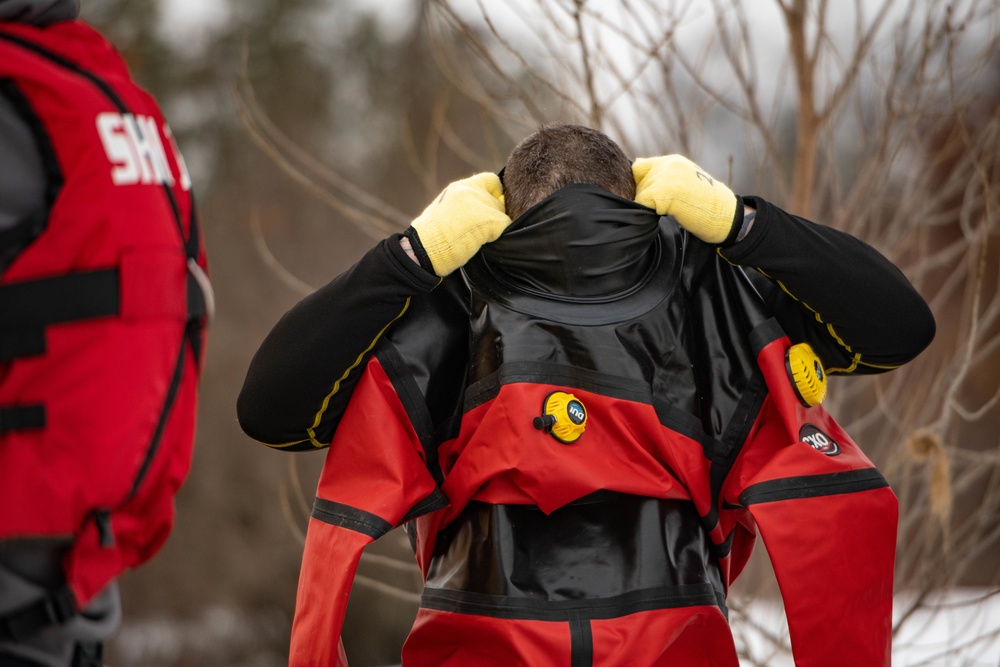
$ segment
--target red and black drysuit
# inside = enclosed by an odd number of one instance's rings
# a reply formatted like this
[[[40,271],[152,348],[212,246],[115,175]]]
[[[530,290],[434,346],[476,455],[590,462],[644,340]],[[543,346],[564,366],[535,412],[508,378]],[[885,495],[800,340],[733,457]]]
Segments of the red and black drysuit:
[[[402,654],[403,665],[738,665],[726,618],[726,592],[748,558],[757,532],[761,533],[779,579],[798,665],[888,665],[897,502],[883,477],[821,407],[806,409],[796,400],[783,360],[790,340],[811,342],[831,372],[874,372],[900,365],[924,348],[934,333],[928,308],[897,269],[864,243],[747,197],[759,217],[747,238],[719,252],[648,209],[588,185],[571,185],[531,208],[457,274],[439,281],[404,255],[395,236],[377,246],[349,271],[299,304],[278,323],[254,359],[240,398],[240,420],[250,436],[295,451],[329,445],[302,564],[291,650],[292,665],[332,665],[344,660],[338,637],[351,582],[364,545],[407,521],[425,582],[420,610]],[[586,429],[577,441],[565,445],[532,425],[550,391],[571,392],[587,408]],[[773,282],[754,272],[760,294],[737,264],[760,268]]]
[[[174,521],[173,497],[190,467],[200,358],[209,293],[204,271],[206,265],[187,174],[167,126],[154,100],[130,78],[125,64],[111,44],[83,22],[68,21],[41,28],[20,24],[0,23],[0,92],[31,130],[46,172],[46,210],[5,230],[0,238],[4,253],[0,283],[0,525],[0,541],[61,540],[71,543],[63,561],[66,583],[43,600],[0,617],[0,641],[16,641],[72,616],[122,571],[147,560],[162,546]]]

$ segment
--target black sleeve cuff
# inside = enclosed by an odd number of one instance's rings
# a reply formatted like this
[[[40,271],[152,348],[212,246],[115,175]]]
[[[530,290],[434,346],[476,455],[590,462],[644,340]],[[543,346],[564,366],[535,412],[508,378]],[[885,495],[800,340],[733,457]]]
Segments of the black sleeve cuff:
[[[442,279],[434,273],[432,264],[421,244],[416,233],[412,228],[408,228],[403,234],[395,234],[386,239],[384,246],[389,257],[400,273],[407,276],[412,282],[414,286],[424,291],[428,291],[439,285]],[[407,238],[420,264],[414,263],[412,259],[400,245],[400,240],[403,236]]]
[[[422,268],[432,274],[436,275],[433,265],[419,238],[417,231],[411,226],[402,233],[410,242],[410,244]]]
[[[733,220],[731,224],[730,231],[726,239],[721,242],[721,247],[727,247],[735,243],[741,230],[744,216],[744,202],[742,198],[736,195],[737,204]]]
[[[770,218],[772,214],[772,206],[764,200],[756,196],[741,196],[738,208],[740,216],[744,206],[748,206],[756,210],[756,217],[750,230],[743,239],[736,241],[735,239],[739,232],[740,225],[734,225],[735,232],[731,235],[732,241],[728,240],[722,245],[722,254],[729,261],[738,265],[745,265],[748,258],[753,257],[755,251],[767,238],[770,228]]]

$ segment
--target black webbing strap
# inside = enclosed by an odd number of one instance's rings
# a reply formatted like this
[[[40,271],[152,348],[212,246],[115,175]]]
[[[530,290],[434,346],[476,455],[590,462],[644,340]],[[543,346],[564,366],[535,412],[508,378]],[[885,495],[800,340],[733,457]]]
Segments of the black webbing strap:
[[[9,406],[0,407],[0,434],[12,431],[45,427],[46,421],[44,406],[39,404],[31,405]]]
[[[27,357],[44,353],[46,349],[45,337],[41,328],[28,331],[18,332],[0,332],[0,362],[8,361],[13,359]]]
[[[45,326],[100,317],[116,316],[120,310],[118,269],[107,269],[87,272],[78,272],[55,277],[9,284],[0,287],[0,363],[44,353],[46,349]],[[45,427],[46,421],[44,405],[0,405],[0,433]],[[200,279],[189,269],[187,279],[187,312],[189,322],[196,323],[209,316],[211,311],[210,294],[201,282],[208,282],[202,271]],[[196,344],[196,337],[192,336],[192,343]],[[201,353],[197,345],[194,352]]]
[[[43,598],[4,615],[0,616],[0,641],[18,641],[34,634],[43,628],[64,623],[76,615],[74,595],[68,587],[63,587],[50,592]]]
[[[45,352],[44,328],[50,325],[117,314],[119,310],[119,296],[118,273],[115,268],[95,271],[73,273],[42,279],[11,283],[0,287],[0,362]]]
[[[8,284],[0,287],[0,362],[43,353],[45,349],[44,328],[51,325],[100,317],[116,316],[120,309],[118,270],[113,268],[86,272],[77,272],[54,277]],[[189,270],[187,284],[187,307],[189,320],[199,319],[207,316],[209,310],[204,289]]]
[[[83,272],[77,272],[41,279],[10,283],[0,287],[0,332],[23,331],[29,329],[41,329],[49,325],[117,314],[119,309],[119,281],[117,268]]]

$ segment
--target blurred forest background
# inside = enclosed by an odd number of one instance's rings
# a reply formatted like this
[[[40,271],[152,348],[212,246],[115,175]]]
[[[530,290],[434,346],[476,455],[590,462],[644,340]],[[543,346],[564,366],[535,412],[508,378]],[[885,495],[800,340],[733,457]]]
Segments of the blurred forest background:
[[[155,560],[122,580],[126,619],[108,662],[116,667],[184,665],[262,667],[285,664],[302,538],[322,453],[289,455],[253,443],[238,430],[234,402],[255,347],[279,316],[301,297],[345,269],[379,238],[404,227],[446,183],[477,171],[499,169],[513,144],[545,121],[577,122],[604,129],[634,156],[683,152],[741,193],[762,195],[791,211],[849,231],[868,241],[896,262],[932,304],[940,325],[935,343],[917,362],[883,377],[835,379],[827,406],[884,471],[900,498],[896,665],[996,665],[1000,620],[983,606],[1000,591],[1000,77],[1000,5],[994,0],[754,0],[467,0],[83,0],[83,15],[120,47],[138,80],[159,98],[192,172],[208,246],[219,311],[210,335],[193,471],[179,497],[177,530]],[[416,609],[419,577],[398,530],[372,546],[362,562],[345,629],[346,648],[354,666],[393,664]],[[761,547],[753,565],[732,593],[733,625],[747,665],[786,665],[787,647],[780,625],[763,618],[777,594]],[[944,611],[962,621],[943,634],[929,632]],[[919,660],[904,653],[922,643]]]

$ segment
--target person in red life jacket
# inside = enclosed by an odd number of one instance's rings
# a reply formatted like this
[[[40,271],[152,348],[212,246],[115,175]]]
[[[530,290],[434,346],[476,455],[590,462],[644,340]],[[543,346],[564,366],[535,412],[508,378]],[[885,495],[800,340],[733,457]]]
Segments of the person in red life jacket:
[[[122,571],[147,561],[166,540],[174,520],[173,498],[190,465],[204,328],[211,305],[205,258],[186,169],[156,102],[131,79],[122,58],[102,36],[78,19],[78,0],[0,0],[0,493],[0,666],[102,665],[102,643],[119,625],[120,607],[115,580]]]
[[[880,373],[914,359],[933,339],[935,322],[925,302],[895,266],[868,245],[844,233],[790,214],[759,197],[738,195],[683,155],[629,160],[610,138],[585,126],[543,126],[516,146],[501,174],[479,174],[450,184],[405,231],[376,244],[356,265],[290,309],[267,335],[251,364],[236,408],[247,434],[285,452],[328,448],[309,525],[299,582],[289,664],[346,665],[339,630],[362,548],[394,527],[406,525],[425,584],[416,620],[403,648],[402,665],[739,665],[727,618],[726,596],[760,533],[777,574],[797,665],[889,665],[897,502],[885,479],[820,404],[827,374]]]

